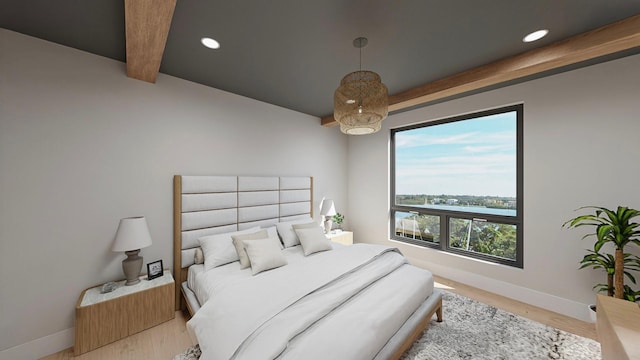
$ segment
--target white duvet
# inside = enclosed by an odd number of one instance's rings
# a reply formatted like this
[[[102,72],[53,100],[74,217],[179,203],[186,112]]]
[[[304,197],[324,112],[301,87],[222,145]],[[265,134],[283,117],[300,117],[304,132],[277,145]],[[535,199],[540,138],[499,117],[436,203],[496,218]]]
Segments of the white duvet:
[[[314,254],[298,261],[291,261],[288,265],[253,276],[240,275],[228,269],[230,276],[209,276],[207,280],[210,298],[187,324],[196,336],[202,351],[201,359],[372,359],[416,309],[433,292],[433,279],[428,271],[408,265],[405,258],[395,249],[376,245],[357,244]]]

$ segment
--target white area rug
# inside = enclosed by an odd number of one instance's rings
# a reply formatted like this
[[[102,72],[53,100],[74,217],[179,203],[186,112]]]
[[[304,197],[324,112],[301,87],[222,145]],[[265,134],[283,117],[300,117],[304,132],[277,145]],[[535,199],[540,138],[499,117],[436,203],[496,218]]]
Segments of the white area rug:
[[[402,360],[434,360],[485,359],[489,360],[508,359],[555,359],[596,360],[601,359],[600,346],[596,341],[559,330],[453,293],[443,291],[443,323],[438,323],[433,320],[421,338],[415,342],[412,348],[404,354]]]
[[[437,323],[434,318],[425,332],[403,356],[401,360],[539,360],[548,359],[587,360],[601,360],[600,346],[598,342],[556,329],[453,293],[443,291],[443,323]],[[173,360],[194,360],[200,357],[200,349],[195,346],[176,356]]]

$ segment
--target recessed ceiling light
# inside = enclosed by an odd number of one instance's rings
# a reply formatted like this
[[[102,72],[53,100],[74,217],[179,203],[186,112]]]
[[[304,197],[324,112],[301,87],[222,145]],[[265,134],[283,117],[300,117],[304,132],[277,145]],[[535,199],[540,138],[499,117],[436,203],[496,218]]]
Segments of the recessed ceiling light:
[[[549,31],[546,29],[542,29],[544,30],[539,30],[531,33],[527,35],[523,38],[523,42],[532,42],[540,39],[547,35]]]
[[[220,46],[219,42],[211,38],[205,37],[201,39],[201,43],[206,47],[212,49],[216,49],[220,48]]]

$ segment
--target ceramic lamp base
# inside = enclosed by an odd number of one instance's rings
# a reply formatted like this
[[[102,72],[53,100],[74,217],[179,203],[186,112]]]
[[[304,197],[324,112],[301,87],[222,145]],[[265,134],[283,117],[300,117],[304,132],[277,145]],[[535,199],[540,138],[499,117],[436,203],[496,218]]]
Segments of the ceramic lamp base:
[[[125,285],[134,285],[140,282],[139,276],[142,268],[143,261],[143,257],[138,256],[140,249],[136,250],[126,251],[127,258],[122,261],[123,270],[125,275],[126,280]]]
[[[327,218],[324,223],[324,231],[326,234],[330,233],[332,228],[333,222],[331,218]]]

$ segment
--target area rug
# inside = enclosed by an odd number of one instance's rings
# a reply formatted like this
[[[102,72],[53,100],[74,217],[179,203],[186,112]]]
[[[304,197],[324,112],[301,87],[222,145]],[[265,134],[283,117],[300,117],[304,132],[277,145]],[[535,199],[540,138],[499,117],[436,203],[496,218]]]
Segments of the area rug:
[[[437,323],[434,318],[421,338],[402,356],[402,360],[538,360],[549,359],[586,360],[601,360],[600,346],[598,342],[557,329],[542,324],[450,292],[443,291],[443,323]],[[200,355],[200,349],[195,346],[176,356],[173,360],[197,360]]]

